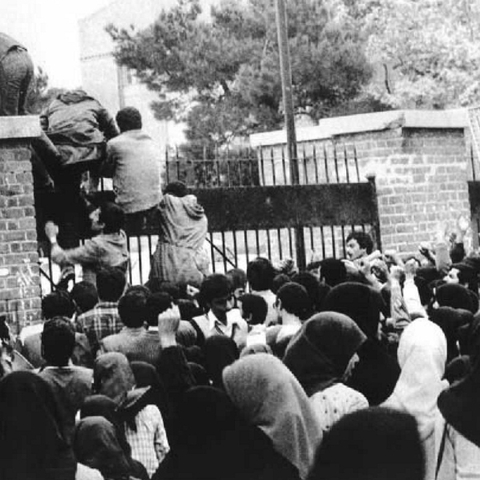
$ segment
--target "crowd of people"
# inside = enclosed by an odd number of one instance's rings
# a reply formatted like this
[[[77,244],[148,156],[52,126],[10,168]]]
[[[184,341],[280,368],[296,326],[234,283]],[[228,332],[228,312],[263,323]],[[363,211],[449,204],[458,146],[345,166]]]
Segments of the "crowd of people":
[[[260,257],[249,262],[246,271],[236,268],[223,274],[209,274],[203,244],[209,226],[204,210],[181,182],[162,187],[162,166],[153,140],[143,132],[140,112],[131,106],[121,109],[114,120],[99,102],[81,90],[61,93],[41,115],[43,135],[32,144],[36,196],[53,189],[57,196],[45,215],[45,232],[51,246],[51,258],[65,269],[80,263],[83,273],[82,282],[62,282],[42,300],[43,322],[28,326],[13,336],[4,318],[0,325],[0,478],[7,480],[385,480],[480,480],[480,331],[479,290],[480,256],[465,249],[463,239],[468,225],[461,219],[452,233],[440,228],[433,242],[420,245],[418,254],[405,258],[393,251],[374,251],[372,238],[364,231],[352,231],[346,239],[346,259],[325,258],[313,261],[301,272],[289,258],[276,265]],[[26,90],[31,79],[31,62],[23,45],[0,33],[0,115],[24,114]],[[126,279],[129,256],[125,229],[140,230],[158,221],[159,239],[146,285],[129,285]],[[115,198],[97,204],[81,194],[85,171],[93,187],[100,176],[112,177]],[[78,225],[84,215],[89,218],[92,237],[78,246]],[[6,73],[15,81],[7,85]]]
[[[128,285],[122,265],[98,265],[94,283],[87,278],[68,289],[58,289],[42,298],[43,323],[24,327],[15,339],[3,323],[0,392],[0,478],[9,479],[223,479],[348,480],[352,479],[455,480],[480,478],[480,424],[477,420],[480,378],[480,322],[477,278],[480,259],[473,253],[464,252],[462,221],[455,235],[442,231],[430,245],[422,244],[418,255],[402,259],[397,253],[373,251],[372,237],[362,231],[352,231],[346,240],[347,259],[328,258],[310,263],[305,271],[299,271],[290,260],[275,265],[265,258],[255,258],[245,269],[204,275],[198,287],[153,276],[145,285]]]

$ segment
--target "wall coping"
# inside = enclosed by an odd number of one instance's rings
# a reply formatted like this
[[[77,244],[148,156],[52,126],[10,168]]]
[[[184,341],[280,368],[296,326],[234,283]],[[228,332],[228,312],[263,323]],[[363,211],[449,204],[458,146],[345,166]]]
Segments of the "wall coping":
[[[322,119],[317,126],[297,128],[297,142],[302,142],[326,139],[341,135],[378,131],[382,131],[395,128],[455,129],[463,129],[469,126],[467,109],[452,109],[450,110],[398,110],[354,115]],[[286,143],[286,130],[278,130],[269,132],[254,134],[250,135],[250,142],[252,147],[280,145]]]
[[[19,139],[39,137],[41,133],[41,128],[39,118],[38,116],[12,116],[8,117],[0,117],[0,140],[11,139]]]

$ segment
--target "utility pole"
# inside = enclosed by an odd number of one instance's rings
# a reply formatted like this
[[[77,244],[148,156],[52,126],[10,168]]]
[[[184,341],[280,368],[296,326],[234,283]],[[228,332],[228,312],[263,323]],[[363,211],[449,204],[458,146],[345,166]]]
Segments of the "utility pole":
[[[276,16],[280,63],[283,101],[287,139],[287,154],[289,162],[291,185],[299,185],[299,171],[295,125],[293,99],[292,77],[288,42],[287,23],[285,0],[275,0],[276,8]],[[305,247],[303,227],[297,226],[295,229],[295,237],[297,264],[301,270],[305,267]]]

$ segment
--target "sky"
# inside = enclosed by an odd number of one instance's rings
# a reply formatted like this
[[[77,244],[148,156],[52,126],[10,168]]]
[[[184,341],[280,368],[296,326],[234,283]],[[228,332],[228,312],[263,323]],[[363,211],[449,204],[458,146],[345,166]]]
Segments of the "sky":
[[[81,85],[79,53],[78,20],[87,16],[112,2],[114,0],[0,0],[0,31],[12,36],[28,49],[36,66],[42,67],[47,73],[49,77],[49,87],[75,88]]]

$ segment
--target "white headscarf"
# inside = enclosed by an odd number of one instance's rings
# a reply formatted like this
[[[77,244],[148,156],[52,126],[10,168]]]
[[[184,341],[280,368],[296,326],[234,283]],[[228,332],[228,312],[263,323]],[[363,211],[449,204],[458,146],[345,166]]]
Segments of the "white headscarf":
[[[422,441],[433,435],[437,410],[437,400],[440,393],[448,386],[448,382],[442,379],[444,373],[447,356],[447,344],[445,336],[441,328],[426,318],[418,318],[405,328],[400,340],[398,351],[398,357],[401,373],[393,392],[383,405],[410,413],[416,418]]]
[[[228,395],[239,410],[250,423],[259,427],[271,438],[274,448],[298,469],[300,478],[305,479],[313,463],[316,450],[322,439],[322,431],[320,425],[303,388],[287,367],[278,359],[272,355],[260,353],[244,357],[224,369],[223,376],[224,385]]]

